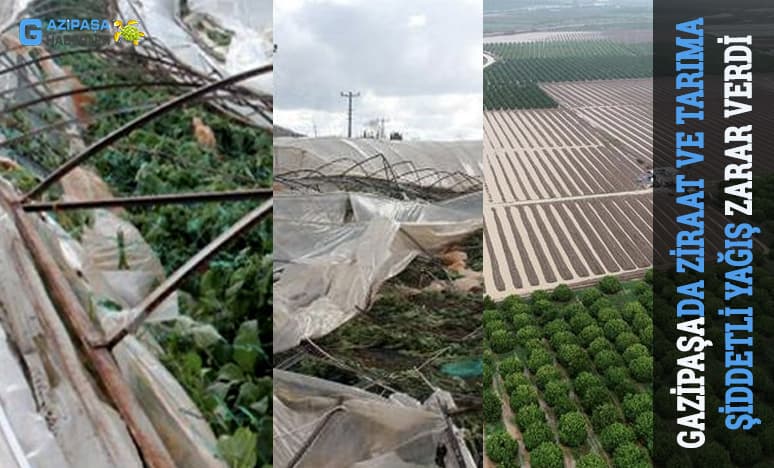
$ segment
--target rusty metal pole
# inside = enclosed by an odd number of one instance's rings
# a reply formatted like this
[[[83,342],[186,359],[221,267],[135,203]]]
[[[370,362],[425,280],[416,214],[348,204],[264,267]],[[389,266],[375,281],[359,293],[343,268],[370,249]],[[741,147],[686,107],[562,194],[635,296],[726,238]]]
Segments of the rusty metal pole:
[[[99,380],[121,415],[129,430],[146,464],[152,468],[175,468],[175,464],[159,436],[155,432],[149,433],[144,429],[153,426],[123,377],[110,351],[105,348],[93,348],[90,343],[98,334],[94,326],[56,263],[36,229],[18,201],[10,201],[7,193],[0,192],[0,201],[7,207],[13,218],[14,223],[43,280],[47,287],[51,299],[80,343],[82,349],[100,378]]]
[[[91,200],[32,202],[21,203],[23,210],[27,212],[63,211],[68,210],[138,206],[157,206],[169,204],[187,204],[226,201],[243,201],[269,197],[273,192],[273,188],[257,188],[251,189],[216,192],[204,192],[169,194],[152,195]]]

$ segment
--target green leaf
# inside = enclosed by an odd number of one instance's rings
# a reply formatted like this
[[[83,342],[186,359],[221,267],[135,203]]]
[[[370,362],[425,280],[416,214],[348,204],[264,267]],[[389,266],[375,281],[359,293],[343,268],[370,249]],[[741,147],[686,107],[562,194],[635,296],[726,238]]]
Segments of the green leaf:
[[[239,391],[237,398],[236,405],[248,405],[259,400],[261,396],[261,391],[259,387],[255,384],[251,382],[245,382],[240,386]]]
[[[228,464],[230,468],[254,468],[258,462],[258,435],[246,428],[240,428],[230,436],[222,436],[218,441],[217,447],[220,455]]]
[[[233,363],[228,363],[219,370],[218,376],[218,380],[224,381],[230,383],[235,383],[243,381],[245,376],[243,371],[240,367]]]
[[[233,344],[233,359],[245,372],[252,373],[257,362],[259,356],[266,357],[264,352],[260,345],[258,334],[258,325],[256,319],[242,323]]]

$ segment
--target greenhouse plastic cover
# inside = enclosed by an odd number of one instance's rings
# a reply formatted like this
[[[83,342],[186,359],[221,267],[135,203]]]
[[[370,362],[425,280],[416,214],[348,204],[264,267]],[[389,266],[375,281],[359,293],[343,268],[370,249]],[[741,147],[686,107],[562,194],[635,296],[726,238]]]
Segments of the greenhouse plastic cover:
[[[337,192],[311,195],[275,194],[274,227],[275,268],[280,276],[274,287],[274,351],[281,352],[298,345],[303,339],[325,336],[369,306],[381,283],[399,273],[418,255],[424,252],[434,252],[445,246],[461,240],[482,227],[481,192],[474,193],[439,203],[400,201],[369,194]]]
[[[190,14],[210,17],[224,29],[232,32],[233,36],[226,50],[224,60],[217,58],[198,44],[191,35],[181,15],[179,0],[119,0],[118,7],[125,20],[137,19],[146,34],[171,51],[178,60],[206,74],[216,69],[224,78],[260,65],[271,63],[273,55],[273,37],[272,33],[273,11],[273,0],[188,0]],[[243,85],[260,94],[271,94],[273,89],[273,77],[272,72],[243,81]],[[265,128],[272,124],[262,119],[255,122]],[[258,120],[258,116],[250,116]]]
[[[275,428],[273,450],[274,466],[287,467],[298,453],[303,453],[296,468],[406,468],[435,467],[436,448],[445,438],[446,425],[443,415],[429,404],[423,405],[406,395],[398,394],[386,398],[352,387],[316,378],[275,369],[273,376],[274,389],[273,402]],[[469,453],[461,446],[467,466],[475,466]],[[428,401],[435,400],[435,393]]]
[[[13,374],[12,367],[3,364],[3,369],[10,369],[0,379],[0,404],[7,413],[12,430],[0,440],[0,462],[9,452],[9,439],[19,439],[29,462],[35,467],[100,467],[104,466],[141,467],[141,462],[127,429],[116,412],[99,399],[69,337],[52,304],[9,214],[0,207],[0,312],[3,324],[14,332],[13,341],[32,376],[33,389],[22,374]],[[32,217],[34,224],[85,309],[94,310],[102,327],[123,323],[132,314],[132,310],[112,311],[99,306],[98,299],[130,305],[142,297],[142,291],[149,289],[148,276],[163,280],[163,270],[151,250],[131,225],[108,211],[100,211],[94,220],[102,226],[92,225],[85,230],[82,243],[74,240],[49,216]],[[157,433],[178,465],[208,468],[222,468],[226,465],[215,456],[216,439],[211,429],[185,391],[151,351],[156,346],[150,341],[150,348],[130,334],[115,347],[113,352],[121,370],[148,416],[151,424],[143,430]],[[127,257],[138,269],[116,271],[114,266],[118,255],[114,240],[116,228],[125,230],[128,242]],[[177,303],[168,300],[155,315],[157,320],[177,317]],[[13,353],[7,353],[0,339],[0,364],[18,359]],[[32,394],[38,399],[44,396],[45,415],[37,414]],[[109,280],[110,275],[124,273],[123,283]],[[99,417],[91,417],[85,406],[96,406]],[[0,189],[8,193],[13,189],[0,177]],[[53,464],[38,463],[35,457],[44,458]],[[41,315],[47,326],[39,324]],[[59,451],[66,460],[57,459]]]
[[[274,174],[281,174],[292,171],[318,168],[326,164],[326,171],[332,173],[345,171],[353,165],[381,153],[391,166],[402,165],[397,167],[395,172],[408,172],[411,167],[418,169],[430,169],[449,172],[457,172],[480,179],[483,174],[482,141],[389,141],[370,139],[351,139],[334,137],[312,138],[279,137],[274,139]],[[362,168],[378,177],[379,161],[374,161]]]

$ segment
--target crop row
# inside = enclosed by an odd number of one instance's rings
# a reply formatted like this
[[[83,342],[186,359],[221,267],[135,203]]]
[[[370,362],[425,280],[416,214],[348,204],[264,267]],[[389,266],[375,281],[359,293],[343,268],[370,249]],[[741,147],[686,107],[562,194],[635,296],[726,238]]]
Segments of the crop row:
[[[517,43],[513,42],[493,43],[485,44],[484,49],[491,54],[505,60],[517,60],[539,58],[564,58],[581,57],[630,56],[647,57],[652,55],[652,43],[626,43],[609,40],[572,40],[570,41],[541,41]]]
[[[509,109],[534,109],[553,108],[559,105],[535,83],[493,83],[485,82],[484,101],[484,108],[488,110]]]
[[[501,400],[509,406],[514,416],[512,421],[505,420],[506,427],[511,424],[524,449],[505,431],[494,429],[488,433],[485,444],[488,458],[503,467],[520,466],[528,461],[533,468],[560,468],[577,460],[577,467],[589,468],[610,466],[627,468],[650,466],[649,457],[653,443],[652,395],[649,389],[652,376],[652,291],[649,284],[640,281],[627,284],[625,290],[617,278],[605,277],[597,287],[584,290],[577,296],[566,286],[560,286],[550,293],[543,291],[534,293],[528,302],[513,296],[496,305],[491,304],[483,315],[488,346],[484,361],[484,379],[488,384],[484,394],[484,412],[487,422],[496,428],[501,416]]]
[[[653,73],[650,44],[627,44],[604,40],[587,41],[568,41],[485,44],[485,50],[497,58],[497,62],[484,69],[484,106],[486,110],[505,109],[548,108],[557,106],[554,99],[534,85],[539,83],[567,81],[606,80],[650,77]]]

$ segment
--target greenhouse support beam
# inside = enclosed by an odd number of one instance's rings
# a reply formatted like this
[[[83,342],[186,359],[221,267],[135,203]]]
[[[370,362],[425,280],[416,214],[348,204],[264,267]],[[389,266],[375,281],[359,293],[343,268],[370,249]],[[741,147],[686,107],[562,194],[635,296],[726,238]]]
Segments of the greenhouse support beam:
[[[172,294],[189,275],[204,265],[216,254],[234,239],[242,235],[272,213],[274,201],[270,199],[251,211],[201,250],[173,273],[138,305],[136,309],[136,315],[128,325],[115,332],[102,343],[95,343],[95,346],[105,346],[112,348],[128,334],[134,333],[142,324],[147,317],[171,294]]]
[[[169,204],[188,204],[205,202],[253,200],[259,198],[264,198],[273,194],[272,188],[258,188],[254,189],[230,191],[169,194],[129,197],[124,197],[96,200],[84,200],[57,202],[30,202],[21,204],[25,212],[61,211],[79,209],[109,208],[133,206],[153,206]]]
[[[96,330],[58,265],[50,253],[28,214],[24,212],[18,201],[12,201],[7,193],[0,191],[0,200],[12,215],[14,224],[22,239],[46,286],[51,300],[77,339],[97,375],[102,386],[125,422],[146,464],[151,468],[175,468],[175,464],[159,436],[155,431],[149,432],[145,429],[153,426],[123,376],[109,349],[92,347],[91,343],[97,334]]]

